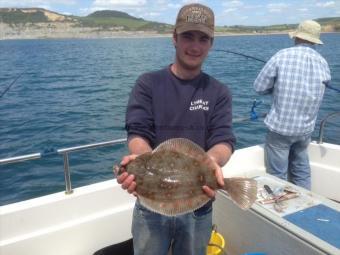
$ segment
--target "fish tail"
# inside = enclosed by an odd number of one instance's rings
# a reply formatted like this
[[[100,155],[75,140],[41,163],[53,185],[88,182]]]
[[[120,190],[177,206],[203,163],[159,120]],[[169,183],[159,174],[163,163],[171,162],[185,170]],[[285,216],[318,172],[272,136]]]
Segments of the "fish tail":
[[[231,178],[225,178],[224,181],[225,185],[224,185],[223,189],[227,191],[231,198],[240,208],[245,210],[249,208],[255,201],[257,197],[257,183],[254,179],[248,178],[235,177]]]

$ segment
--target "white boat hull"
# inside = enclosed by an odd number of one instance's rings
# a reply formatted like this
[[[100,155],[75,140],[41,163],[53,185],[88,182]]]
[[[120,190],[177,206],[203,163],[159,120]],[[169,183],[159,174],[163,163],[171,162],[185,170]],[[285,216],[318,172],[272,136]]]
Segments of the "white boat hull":
[[[48,254],[51,255],[81,255],[92,254],[101,248],[109,245],[127,240],[131,238],[131,226],[132,210],[135,199],[120,187],[114,180],[104,182],[75,189],[72,194],[66,195],[62,192],[5,206],[0,207],[0,254],[9,255],[31,254],[38,255]]]
[[[25,255],[29,254],[40,255],[89,255],[106,246],[122,242],[131,238],[131,224],[132,214],[135,198],[122,189],[115,180],[111,180],[75,189],[72,194],[67,195],[63,192],[0,207],[0,254],[9,255]],[[238,255],[243,253],[260,251],[275,255],[292,254],[340,254],[338,249],[303,230],[293,224],[288,222],[278,215],[258,204],[254,204],[251,210],[243,211],[233,204],[224,194],[220,192],[214,204],[214,221],[218,226],[218,231],[222,233],[226,241],[227,252],[231,255]],[[317,193],[335,200],[340,201],[340,146],[327,144],[320,145],[312,143],[309,149],[312,171],[312,189]],[[265,170],[262,146],[255,146],[236,151],[227,165],[223,167],[224,176],[244,176],[248,177],[265,176]],[[319,200],[340,212],[339,204],[338,204],[320,196]]]

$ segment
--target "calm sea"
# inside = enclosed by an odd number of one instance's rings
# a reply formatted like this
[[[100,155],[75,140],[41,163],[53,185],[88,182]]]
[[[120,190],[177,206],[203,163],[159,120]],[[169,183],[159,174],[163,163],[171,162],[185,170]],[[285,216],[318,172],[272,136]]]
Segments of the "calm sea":
[[[170,38],[152,38],[122,39],[70,40],[24,40],[0,41],[0,93],[21,74],[23,74],[0,100],[0,159],[22,155],[122,138],[126,135],[123,129],[125,109],[129,93],[138,75],[144,72],[158,69],[166,66],[173,61],[174,51]],[[0,205],[6,204],[55,192],[64,190],[63,159],[59,154],[32,161],[6,165],[0,165]],[[236,55],[216,51],[212,51],[205,64],[204,70],[229,86],[233,94],[233,109],[235,118],[248,118],[254,98],[263,102],[255,109],[259,114],[267,112],[270,105],[270,97],[260,96],[253,92],[252,84],[263,63]],[[113,178],[111,166],[119,162],[121,157],[128,152],[124,144],[112,147],[79,152],[70,155],[70,168],[73,188]],[[249,55],[266,60],[279,49],[291,46],[293,42],[285,35],[270,35],[266,36],[248,36],[216,37],[213,49],[224,49]],[[261,119],[238,122],[234,124],[234,131],[238,139],[237,148],[263,143],[266,130]],[[333,86],[340,88],[340,34],[323,34],[322,38],[325,44],[317,49],[328,61],[332,72]],[[317,137],[320,120],[331,112],[340,111],[340,93],[327,89],[320,113],[315,133]],[[326,126],[325,141],[340,144],[340,120],[333,120]]]

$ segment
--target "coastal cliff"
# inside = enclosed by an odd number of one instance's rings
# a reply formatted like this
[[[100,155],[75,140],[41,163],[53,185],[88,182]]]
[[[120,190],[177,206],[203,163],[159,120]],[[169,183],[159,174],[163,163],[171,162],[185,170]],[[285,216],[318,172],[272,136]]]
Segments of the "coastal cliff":
[[[9,39],[28,39],[51,38],[99,38],[122,37],[160,36],[171,35],[174,26],[169,24],[150,21],[134,17],[126,13],[117,11],[110,10],[98,11],[84,17],[60,14],[52,11],[40,8],[0,8],[0,40]],[[298,24],[282,24],[284,25],[261,26],[216,26],[216,34],[226,35],[231,34],[260,34],[285,33],[294,30]],[[323,32],[340,32],[340,17],[326,18],[318,19],[323,28]]]

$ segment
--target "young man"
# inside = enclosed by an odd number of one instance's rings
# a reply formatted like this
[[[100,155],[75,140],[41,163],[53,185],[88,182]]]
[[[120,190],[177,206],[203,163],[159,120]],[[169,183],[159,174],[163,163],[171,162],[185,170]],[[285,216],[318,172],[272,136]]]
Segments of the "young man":
[[[232,108],[231,95],[227,87],[205,73],[200,69],[212,46],[214,33],[214,15],[211,9],[201,4],[190,4],[182,7],[178,14],[173,35],[173,43],[176,50],[175,63],[161,70],[144,74],[139,77],[131,93],[126,114],[126,127],[128,134],[128,146],[131,154],[123,158],[121,164],[124,166],[141,154],[148,152],[167,139],[180,137],[189,139],[201,146],[214,161],[216,168],[216,177],[219,184],[223,186],[223,175],[220,167],[228,161],[234,149],[235,138],[232,132]],[[150,211],[141,205],[137,199],[133,217],[132,230],[135,255],[166,255],[171,245],[173,255],[204,255],[210,237],[212,224],[212,201],[193,212],[173,217],[164,216]],[[125,172],[116,178],[129,193],[135,193],[136,185],[133,175],[129,175]],[[203,189],[209,197],[213,198],[216,192],[204,185]]]
[[[314,48],[314,44],[322,44],[320,37],[321,26],[317,22],[310,20],[306,20],[299,25],[297,30],[289,35],[295,39],[295,46],[281,50],[277,53],[268,61],[259,74],[254,83],[254,87],[257,92],[263,94],[273,94],[272,106],[264,121],[269,130],[266,138],[265,149],[265,154],[267,169],[269,173],[283,179],[288,180],[299,186],[310,189],[311,185],[310,180],[310,169],[307,151],[315,125],[319,108],[324,94],[325,86],[331,79],[329,67],[326,61]]]

